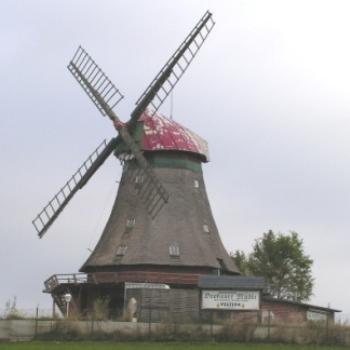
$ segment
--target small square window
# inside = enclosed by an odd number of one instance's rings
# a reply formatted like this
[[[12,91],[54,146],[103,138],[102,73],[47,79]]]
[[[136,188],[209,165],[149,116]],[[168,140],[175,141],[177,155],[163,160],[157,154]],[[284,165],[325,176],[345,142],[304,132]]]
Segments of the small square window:
[[[178,245],[177,244],[173,244],[169,246],[169,255],[172,257],[179,257],[180,255],[180,250]]]
[[[124,256],[126,254],[127,250],[127,246],[125,245],[120,245],[117,249],[116,256]]]
[[[199,188],[199,181],[198,180],[194,180],[194,188]]]
[[[144,182],[144,176],[142,175],[137,175],[135,178],[135,188],[137,189],[141,189]]]
[[[135,178],[135,183],[143,183],[144,179],[144,176],[142,175],[137,175]]]
[[[131,229],[135,226],[136,220],[135,218],[129,218],[128,220],[127,218],[126,224],[126,228]]]
[[[206,224],[204,224],[203,227],[203,231],[207,233],[211,232],[210,231],[209,226]]]

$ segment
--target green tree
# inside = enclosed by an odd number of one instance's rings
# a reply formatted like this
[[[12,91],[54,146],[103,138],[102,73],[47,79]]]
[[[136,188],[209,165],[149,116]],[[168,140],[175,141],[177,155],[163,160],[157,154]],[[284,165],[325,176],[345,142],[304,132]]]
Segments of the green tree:
[[[247,256],[243,251],[237,250],[233,253],[231,253],[231,257],[234,261],[235,263],[242,275],[247,276],[251,275],[251,273],[248,266],[248,261],[249,261]]]
[[[232,255],[233,259],[243,275],[264,276],[268,285],[268,290],[270,294],[278,298],[299,301],[308,300],[312,294],[313,284],[312,269],[313,260],[304,252],[303,243],[296,232],[292,232],[288,235],[280,233],[276,235],[271,229],[266,233],[264,233],[262,237],[256,240],[253,246],[253,252],[247,255],[242,252],[237,250]]]

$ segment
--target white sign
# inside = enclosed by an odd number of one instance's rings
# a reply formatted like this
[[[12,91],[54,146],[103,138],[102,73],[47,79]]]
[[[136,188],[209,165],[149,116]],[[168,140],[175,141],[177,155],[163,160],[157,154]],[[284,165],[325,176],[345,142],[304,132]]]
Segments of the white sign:
[[[125,282],[125,288],[128,289],[170,289],[169,285],[165,284],[151,283],[143,283],[129,282]]]
[[[233,310],[259,310],[259,291],[247,291],[217,290],[202,290],[202,309],[210,309]]]
[[[307,311],[307,320],[311,321],[315,321],[320,322],[318,321],[325,322],[327,321],[327,314],[325,312],[319,311],[315,311],[311,310],[313,311]]]

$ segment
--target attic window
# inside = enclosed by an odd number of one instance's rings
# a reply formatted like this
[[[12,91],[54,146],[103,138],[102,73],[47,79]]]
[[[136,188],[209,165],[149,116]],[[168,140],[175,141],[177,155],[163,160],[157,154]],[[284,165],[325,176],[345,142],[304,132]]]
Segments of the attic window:
[[[142,175],[137,175],[135,178],[135,186],[136,188],[140,188],[142,185],[144,181],[144,176]]]
[[[125,245],[120,245],[117,249],[116,256],[124,256],[126,254],[127,250],[127,246]]]
[[[199,181],[198,180],[194,180],[194,188],[199,188]]]
[[[169,255],[172,257],[179,257],[180,255],[180,250],[178,244],[174,243],[169,246]]]
[[[209,227],[207,224],[204,224],[203,227],[203,231],[207,233],[209,233],[210,232]]]
[[[127,229],[131,229],[135,226],[136,220],[135,218],[130,218],[128,219],[127,219],[126,223],[126,227]]]

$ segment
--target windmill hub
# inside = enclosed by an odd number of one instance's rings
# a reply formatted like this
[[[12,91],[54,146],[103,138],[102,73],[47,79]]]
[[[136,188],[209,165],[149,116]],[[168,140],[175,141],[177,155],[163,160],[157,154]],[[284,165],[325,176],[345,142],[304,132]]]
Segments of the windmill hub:
[[[119,130],[125,126],[126,124],[119,120],[113,120],[113,123],[117,131],[118,130]]]

